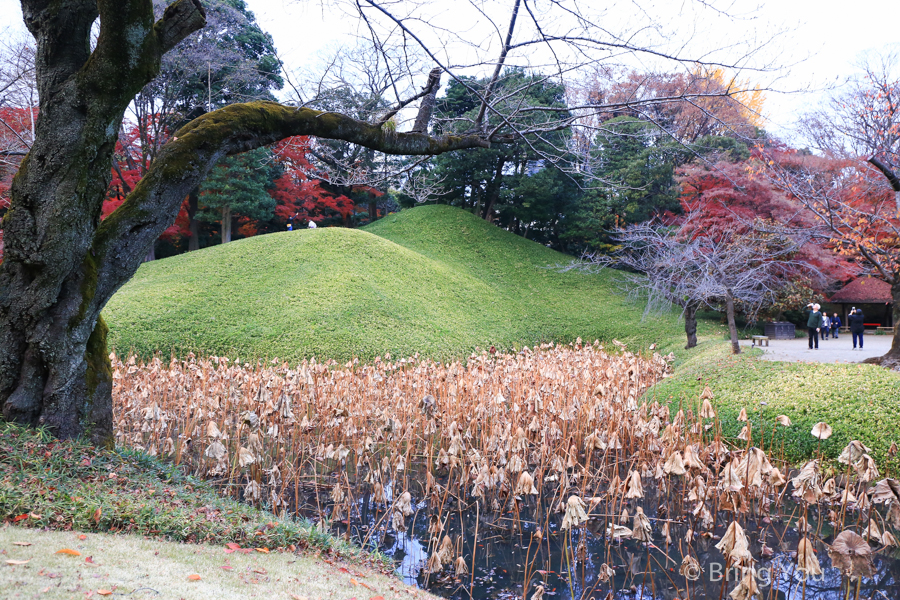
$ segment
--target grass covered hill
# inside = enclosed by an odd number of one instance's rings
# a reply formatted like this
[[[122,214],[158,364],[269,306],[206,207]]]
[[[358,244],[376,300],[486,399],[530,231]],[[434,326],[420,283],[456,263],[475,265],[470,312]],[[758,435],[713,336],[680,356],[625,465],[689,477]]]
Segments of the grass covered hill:
[[[549,340],[568,341],[580,336],[587,340],[617,338],[641,347],[654,343],[683,344],[682,326],[674,315],[642,320],[642,308],[623,297],[612,274],[559,273],[551,267],[568,263],[572,258],[500,229],[464,211],[444,206],[425,206],[390,215],[363,230],[324,228],[259,236],[145,264],[110,302],[103,315],[110,327],[110,347],[123,354],[133,350],[144,356],[157,352],[183,354],[189,351],[247,357],[366,359],[388,352],[396,356],[416,353],[436,357],[460,356],[476,348],[521,346]]]

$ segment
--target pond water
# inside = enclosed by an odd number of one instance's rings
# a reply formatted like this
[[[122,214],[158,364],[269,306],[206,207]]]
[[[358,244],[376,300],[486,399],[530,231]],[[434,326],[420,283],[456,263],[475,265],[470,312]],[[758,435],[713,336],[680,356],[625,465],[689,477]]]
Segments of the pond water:
[[[398,533],[387,526],[389,515],[362,499],[355,519],[336,524],[335,531],[351,538],[394,558],[398,574],[405,582],[451,599],[492,599],[531,598],[537,586],[544,586],[544,598],[625,599],[728,598],[741,576],[736,568],[726,571],[724,556],[715,546],[730,524],[731,514],[720,512],[713,531],[694,536],[691,545],[683,540],[690,524],[676,520],[669,521],[669,545],[660,533],[663,524],[653,507],[653,498],[640,501],[653,526],[653,542],[648,544],[631,539],[611,540],[604,533],[612,519],[601,515],[568,534],[560,529],[563,514],[543,511],[545,528],[540,541],[534,534],[540,525],[528,518],[542,512],[533,499],[520,505],[518,518],[514,511],[484,513],[473,503],[460,511],[457,505],[446,511],[442,535],[449,535],[456,545],[454,555],[463,555],[469,572],[457,578],[452,563],[436,574],[427,574],[426,566],[433,549],[429,544],[432,519],[426,501],[414,506],[407,533]],[[739,521],[750,539],[750,552],[755,559],[756,581],[762,599],[847,599],[847,583],[838,569],[832,568],[825,543],[833,541],[832,526],[823,522],[820,530],[816,510],[808,513],[810,532],[822,538],[814,545],[824,574],[806,579],[796,567],[796,553],[801,536],[796,529],[800,507],[789,502],[772,509],[769,516],[747,516]],[[858,595],[854,581],[849,598],[900,599],[900,552],[877,552],[874,558],[875,576],[861,581]],[[678,572],[686,551],[696,558],[704,571],[697,580],[689,581]],[[611,578],[602,578],[607,565],[615,571]],[[633,515],[637,505],[623,505]],[[857,518],[850,513],[847,521]]]

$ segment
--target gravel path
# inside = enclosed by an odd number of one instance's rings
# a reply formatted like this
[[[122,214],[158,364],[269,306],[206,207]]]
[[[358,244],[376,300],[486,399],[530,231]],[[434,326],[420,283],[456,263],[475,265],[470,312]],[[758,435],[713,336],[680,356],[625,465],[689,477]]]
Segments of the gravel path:
[[[849,333],[841,335],[838,339],[819,340],[819,350],[808,350],[808,339],[778,340],[769,340],[769,347],[762,346],[764,360],[791,362],[854,363],[858,363],[867,358],[883,355],[891,348],[892,336],[886,335],[864,335],[864,350],[854,350],[852,344],[852,337]],[[741,340],[741,347],[751,347],[751,340]]]

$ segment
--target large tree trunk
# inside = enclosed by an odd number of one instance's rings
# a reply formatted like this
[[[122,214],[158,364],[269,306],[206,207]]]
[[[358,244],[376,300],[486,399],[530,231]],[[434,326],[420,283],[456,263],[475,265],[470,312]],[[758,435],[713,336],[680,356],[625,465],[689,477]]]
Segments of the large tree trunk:
[[[735,319],[734,298],[731,290],[726,290],[726,314],[733,354],[739,354],[741,351],[738,338],[738,334]]]
[[[892,325],[894,331],[892,345],[889,351],[883,356],[866,359],[864,362],[872,364],[877,364],[883,367],[895,370],[900,371],[900,273],[895,278],[891,288],[893,305],[892,308]]]
[[[492,219],[493,208],[500,194],[502,179],[502,171],[506,161],[506,157],[500,157],[496,168],[494,176],[488,185],[485,191],[485,203],[481,217],[489,223]]]
[[[199,188],[193,188],[188,196],[188,205],[189,233],[188,252],[192,251],[199,250],[199,222],[196,218],[198,207]]]
[[[221,243],[224,244],[229,243],[232,239],[232,215],[230,206],[221,206]]]
[[[151,0],[21,0],[25,22],[37,40],[36,69],[40,106],[34,142],[10,189],[11,204],[4,221],[5,256],[0,268],[0,404],[4,418],[31,425],[45,425],[60,438],[88,434],[95,443],[112,443],[111,371],[106,345],[106,328],[99,314],[111,296],[132,277],[155,240],[173,223],[185,198],[222,157],[250,150],[291,136],[309,135],[342,140],[391,154],[431,155],[463,148],[491,146],[479,136],[431,136],[415,133],[400,133],[338,114],[257,102],[231,106],[199,117],[178,131],[164,147],[125,202],[101,224],[100,215],[112,168],[112,156],[125,108],[143,86],[157,75],[162,54],[204,24],[205,16],[199,0],[178,0],[167,8],[162,19],[154,24]],[[94,51],[90,51],[91,26],[100,15],[100,31]]]
[[[685,331],[687,339],[686,349],[694,348],[697,344],[697,337],[696,333],[697,329],[696,313],[697,309],[697,305],[693,304],[687,304],[684,308]]]

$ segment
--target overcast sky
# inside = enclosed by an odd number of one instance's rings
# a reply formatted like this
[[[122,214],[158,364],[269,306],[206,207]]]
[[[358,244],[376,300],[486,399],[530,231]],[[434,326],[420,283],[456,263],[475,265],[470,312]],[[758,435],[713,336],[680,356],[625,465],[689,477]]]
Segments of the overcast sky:
[[[896,0],[870,0],[866,2],[838,2],[834,0],[768,0],[760,4],[733,0],[726,3],[731,12],[747,15],[758,5],[757,18],[718,22],[719,34],[736,39],[745,36],[751,28],[759,35],[787,27],[792,31],[779,42],[777,53],[791,61],[805,59],[782,73],[783,77],[776,84],[777,89],[787,91],[809,87],[813,92],[798,94],[768,92],[765,110],[771,117],[767,129],[787,137],[797,114],[822,99],[822,87],[839,82],[853,72],[853,63],[866,52],[882,50],[893,44],[900,45],[900,3]],[[272,35],[281,57],[289,68],[309,65],[321,53],[336,45],[349,43],[349,37],[355,33],[359,23],[343,14],[330,14],[322,8],[322,3],[314,0],[246,0],[261,26]],[[687,11],[688,0],[681,4],[668,1],[649,0],[638,3],[649,15],[666,20],[679,18],[671,11]],[[15,0],[0,0],[0,27],[5,24],[23,31],[19,2]],[[638,1],[623,3],[624,18],[634,19]],[[469,4],[461,0],[441,0],[439,6],[452,7],[454,1]],[[447,18],[452,23],[452,11]]]

